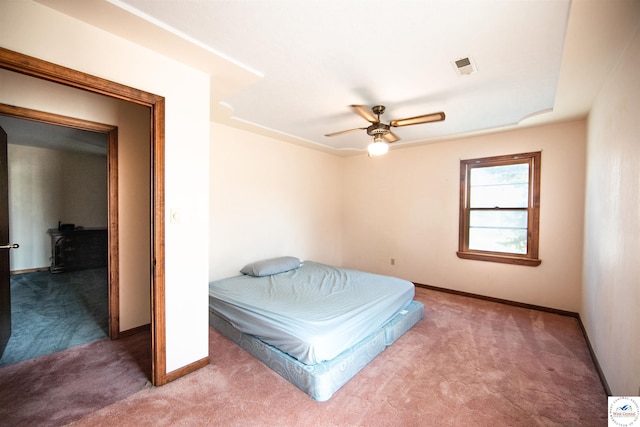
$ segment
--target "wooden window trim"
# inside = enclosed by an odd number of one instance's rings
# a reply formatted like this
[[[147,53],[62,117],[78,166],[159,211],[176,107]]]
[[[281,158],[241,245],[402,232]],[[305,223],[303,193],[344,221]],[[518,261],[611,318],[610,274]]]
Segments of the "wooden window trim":
[[[540,189],[541,151],[525,153],[464,160],[460,160],[460,189],[459,234],[459,247],[457,253],[458,258],[529,266],[537,266],[541,264],[538,253],[539,247],[539,223]],[[527,253],[522,255],[488,251],[470,250],[468,246],[469,234],[469,221],[470,215],[468,182],[470,170],[474,167],[483,166],[496,166],[522,163],[522,159],[527,159],[530,165],[529,172],[529,181],[530,185],[528,213],[527,236]]]

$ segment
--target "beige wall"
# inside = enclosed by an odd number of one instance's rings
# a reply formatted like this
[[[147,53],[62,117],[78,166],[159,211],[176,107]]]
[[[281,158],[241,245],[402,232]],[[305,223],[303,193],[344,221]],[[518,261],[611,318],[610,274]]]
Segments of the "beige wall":
[[[150,214],[151,210],[150,181],[150,154],[149,150],[150,132],[150,112],[148,108],[124,102],[118,102],[117,116],[118,132],[118,203],[120,287],[120,308],[127,307],[125,318],[120,314],[120,329],[124,331],[149,323],[151,310],[150,297],[151,270],[147,267],[151,264],[151,239]]]
[[[209,76],[135,44],[31,1],[3,1],[0,17],[0,42],[3,47],[165,97],[165,187],[166,219],[170,209],[179,212],[182,221],[158,225],[164,227],[166,247],[165,256],[166,349],[167,373],[208,356],[208,312],[207,299],[208,267],[208,224],[209,98]],[[138,197],[121,194],[121,244],[132,249],[130,253],[121,253],[121,261],[135,267],[129,285],[121,295],[121,328],[126,329],[149,320],[149,274],[151,267],[148,258],[149,215],[148,194]],[[50,96],[48,108],[26,96],[19,96],[17,105],[74,116],[127,128],[121,121],[139,123],[140,112],[127,111],[129,107],[108,109],[113,100],[103,96],[99,106],[95,107],[87,93],[82,92],[77,102],[67,103],[63,97]],[[131,187],[120,187],[121,192],[147,184],[149,159],[130,160],[131,174],[142,173],[139,180],[127,175],[126,165],[121,172]],[[126,142],[126,135],[120,135],[121,159],[130,159],[125,151],[130,148],[133,156],[138,147],[136,141]],[[121,264],[121,282],[128,279],[122,275],[129,267]],[[6,98],[8,87],[2,86],[0,98]],[[134,212],[130,223],[126,223],[129,212]],[[146,136],[141,143],[149,147],[149,140]],[[145,208],[135,207],[131,204],[141,203]],[[144,211],[144,218],[133,218]],[[184,190],[198,188],[197,192]],[[131,302],[134,306],[122,306]]]
[[[19,250],[11,251],[11,271],[49,267],[51,263],[51,238],[47,233],[47,229],[56,228],[59,221],[85,227],[106,227],[108,223],[107,218],[107,173],[106,156],[33,147],[12,144],[18,142],[9,134],[8,156],[9,174],[9,212],[11,241],[20,244]]]
[[[289,255],[331,264],[341,264],[341,248],[342,158],[312,150],[226,126],[212,123],[210,169],[211,204],[210,213],[210,280],[237,275],[245,263],[272,257]]]
[[[577,312],[581,295],[582,245],[584,193],[586,122],[582,120],[550,126],[538,127],[391,151],[387,156],[371,159],[364,155],[342,158],[307,149],[212,122],[210,183],[211,191],[210,280],[238,275],[238,270],[247,262],[274,256],[287,255],[402,277],[415,282]],[[458,259],[456,255],[458,237],[459,159],[543,150],[542,162],[540,248],[542,264],[536,268]],[[396,266],[390,266],[390,258],[395,258]]]
[[[640,33],[637,29],[635,36],[599,94],[589,117],[584,263],[584,285],[581,315],[596,355],[614,395],[639,395],[640,387],[640,259],[638,253],[640,241],[640,82],[637,75],[640,64]]]
[[[346,158],[344,186],[343,262],[345,266],[398,276],[414,282],[510,300],[577,312],[579,308],[582,260],[581,256],[584,195],[585,121],[575,121],[556,125],[536,127],[395,150],[383,157],[371,159],[364,155]],[[456,255],[458,240],[459,180],[460,160],[542,150],[540,241],[541,266],[529,267],[459,259]],[[396,266],[390,265],[390,258],[395,258]]]

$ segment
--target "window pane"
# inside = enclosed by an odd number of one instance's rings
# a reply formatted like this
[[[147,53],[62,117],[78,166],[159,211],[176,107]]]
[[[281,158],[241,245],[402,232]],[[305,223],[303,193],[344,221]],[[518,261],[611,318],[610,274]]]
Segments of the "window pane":
[[[538,257],[539,218],[541,152],[523,153],[463,160],[460,161],[460,228],[458,251],[458,258],[532,266],[540,265],[541,261]]]
[[[498,211],[470,211],[470,217],[469,240],[469,249],[476,250],[521,254],[526,254],[527,248],[527,211],[518,211],[500,210]]]
[[[529,172],[529,163],[522,163],[510,165],[487,167],[479,167],[470,169],[470,208],[517,207],[528,208]]]

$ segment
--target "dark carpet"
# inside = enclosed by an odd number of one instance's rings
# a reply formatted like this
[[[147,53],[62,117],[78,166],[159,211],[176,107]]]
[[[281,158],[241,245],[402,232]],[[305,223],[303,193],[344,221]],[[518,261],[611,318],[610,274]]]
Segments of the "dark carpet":
[[[108,336],[108,273],[106,268],[101,268],[52,274],[47,271],[11,275],[12,334],[0,362],[0,367],[52,353],[100,339]]]

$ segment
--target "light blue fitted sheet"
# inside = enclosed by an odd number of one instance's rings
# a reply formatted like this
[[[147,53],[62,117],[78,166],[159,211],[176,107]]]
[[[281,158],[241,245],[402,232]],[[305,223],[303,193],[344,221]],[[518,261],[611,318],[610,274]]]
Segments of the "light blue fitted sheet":
[[[363,340],[383,325],[412,301],[415,291],[414,285],[410,282],[397,278],[338,268],[306,260],[303,266],[295,270],[264,277],[239,276],[212,282],[209,287],[210,296],[209,301],[210,309],[241,332],[252,335],[290,355],[305,364],[314,364],[332,359],[348,348]]]

